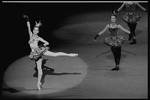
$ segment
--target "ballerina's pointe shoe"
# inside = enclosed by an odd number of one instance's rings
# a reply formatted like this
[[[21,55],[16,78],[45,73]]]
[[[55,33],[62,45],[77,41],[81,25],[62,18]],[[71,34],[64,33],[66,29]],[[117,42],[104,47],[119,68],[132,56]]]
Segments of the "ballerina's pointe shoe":
[[[40,82],[38,82],[37,85],[38,90],[41,90],[42,86],[42,83]]]

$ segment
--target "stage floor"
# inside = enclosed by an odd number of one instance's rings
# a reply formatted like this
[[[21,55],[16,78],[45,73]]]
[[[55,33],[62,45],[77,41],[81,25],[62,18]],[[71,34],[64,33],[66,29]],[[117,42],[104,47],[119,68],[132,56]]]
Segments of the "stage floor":
[[[63,51],[69,52],[70,51],[79,53],[79,57],[72,58],[68,57],[59,57],[55,58],[51,57],[46,57],[49,59],[45,65],[48,67],[53,68],[55,71],[44,78],[45,82],[41,91],[38,91],[36,87],[37,78],[32,76],[35,72],[33,68],[35,67],[34,62],[30,61],[26,56],[22,58],[13,63],[7,71],[5,76],[7,87],[6,84],[3,88],[3,97],[6,98],[64,98],[147,98],[148,94],[148,79],[147,81],[148,76],[147,69],[148,69],[147,60],[147,44],[139,43],[135,45],[131,45],[125,44],[122,47],[122,55],[120,67],[120,71],[111,71],[112,68],[115,67],[113,56],[110,50],[107,46],[103,44],[83,45],[76,45],[64,48]]]

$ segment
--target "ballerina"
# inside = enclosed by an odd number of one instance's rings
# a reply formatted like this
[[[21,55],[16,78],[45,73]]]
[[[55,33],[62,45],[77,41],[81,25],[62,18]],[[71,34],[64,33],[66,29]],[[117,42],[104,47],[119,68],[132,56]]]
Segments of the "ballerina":
[[[139,13],[135,12],[136,5],[142,9],[143,11],[148,12],[148,10],[141,6],[138,2],[134,2],[128,1],[129,2],[125,2],[120,6],[122,7],[120,7],[115,11],[114,12],[115,14],[119,12],[125,5],[126,7],[126,11],[127,11],[125,15],[123,15],[123,19],[126,24],[127,22],[128,27],[129,27],[131,32],[134,36],[135,37],[136,37],[135,32],[136,27],[137,25],[137,21],[139,21],[141,17],[141,15]],[[129,44],[136,44],[137,42],[136,43],[136,38],[132,38],[132,37],[133,36],[129,35],[129,39],[127,40],[131,40],[132,39],[132,42]]]
[[[49,51],[49,47],[48,46],[46,46],[50,44],[45,40],[42,38],[38,36],[39,31],[39,27],[42,25],[41,21],[37,22],[39,23],[35,22],[36,23],[34,27],[33,32],[31,30],[30,26],[29,17],[26,15],[22,16],[26,19],[27,23],[28,30],[30,39],[29,38],[29,43],[31,50],[29,57],[32,60],[36,62],[38,71],[38,79],[37,86],[38,90],[41,90],[42,86],[41,80],[43,72],[42,71],[41,64],[42,66],[42,56],[44,56],[42,55],[55,57],[60,56],[64,56],[75,57],[79,55],[75,53],[71,53],[57,52],[53,52]],[[42,45],[38,45],[39,41],[40,41],[44,44]]]
[[[120,29],[127,33],[132,35],[131,32],[123,28],[120,24],[116,23],[116,15],[112,14],[114,15],[111,15],[111,23],[107,24],[105,28],[94,37],[94,41],[96,41],[97,37],[104,33],[107,29],[109,29],[110,35],[110,37],[105,38],[104,43],[109,46],[110,46],[111,49],[114,56],[116,67],[111,70],[119,70],[119,66],[121,57],[121,44],[125,43],[125,38],[124,40],[123,36],[118,36],[118,29]],[[134,37],[133,35],[132,37]]]

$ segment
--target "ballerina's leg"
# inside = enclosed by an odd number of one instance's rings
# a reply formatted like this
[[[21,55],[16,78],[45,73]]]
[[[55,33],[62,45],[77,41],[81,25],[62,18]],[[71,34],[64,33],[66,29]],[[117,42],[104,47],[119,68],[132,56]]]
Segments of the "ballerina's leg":
[[[50,51],[46,51],[44,54],[44,55],[49,56],[55,56],[53,57],[62,56],[71,56],[69,57],[73,56],[77,56],[79,54],[71,53],[58,52],[55,53]]]
[[[37,63],[38,75],[38,79],[37,86],[40,91],[41,89],[41,83],[42,73],[43,75],[41,64],[42,66],[42,59],[40,59],[35,63]]]

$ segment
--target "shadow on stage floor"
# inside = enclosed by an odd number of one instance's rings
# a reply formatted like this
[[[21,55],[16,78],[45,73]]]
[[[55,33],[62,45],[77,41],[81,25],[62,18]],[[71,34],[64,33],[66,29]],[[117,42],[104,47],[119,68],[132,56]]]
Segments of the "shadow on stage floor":
[[[78,75],[83,73],[72,72],[74,73],[65,72],[59,73],[54,72],[55,70],[54,69],[44,65],[47,63],[45,62],[49,59],[43,59],[42,62],[42,67],[43,73],[41,81],[43,85],[44,84],[44,80],[47,74],[48,75]],[[38,77],[38,73],[37,66],[34,68],[36,72],[32,75],[35,77]]]

